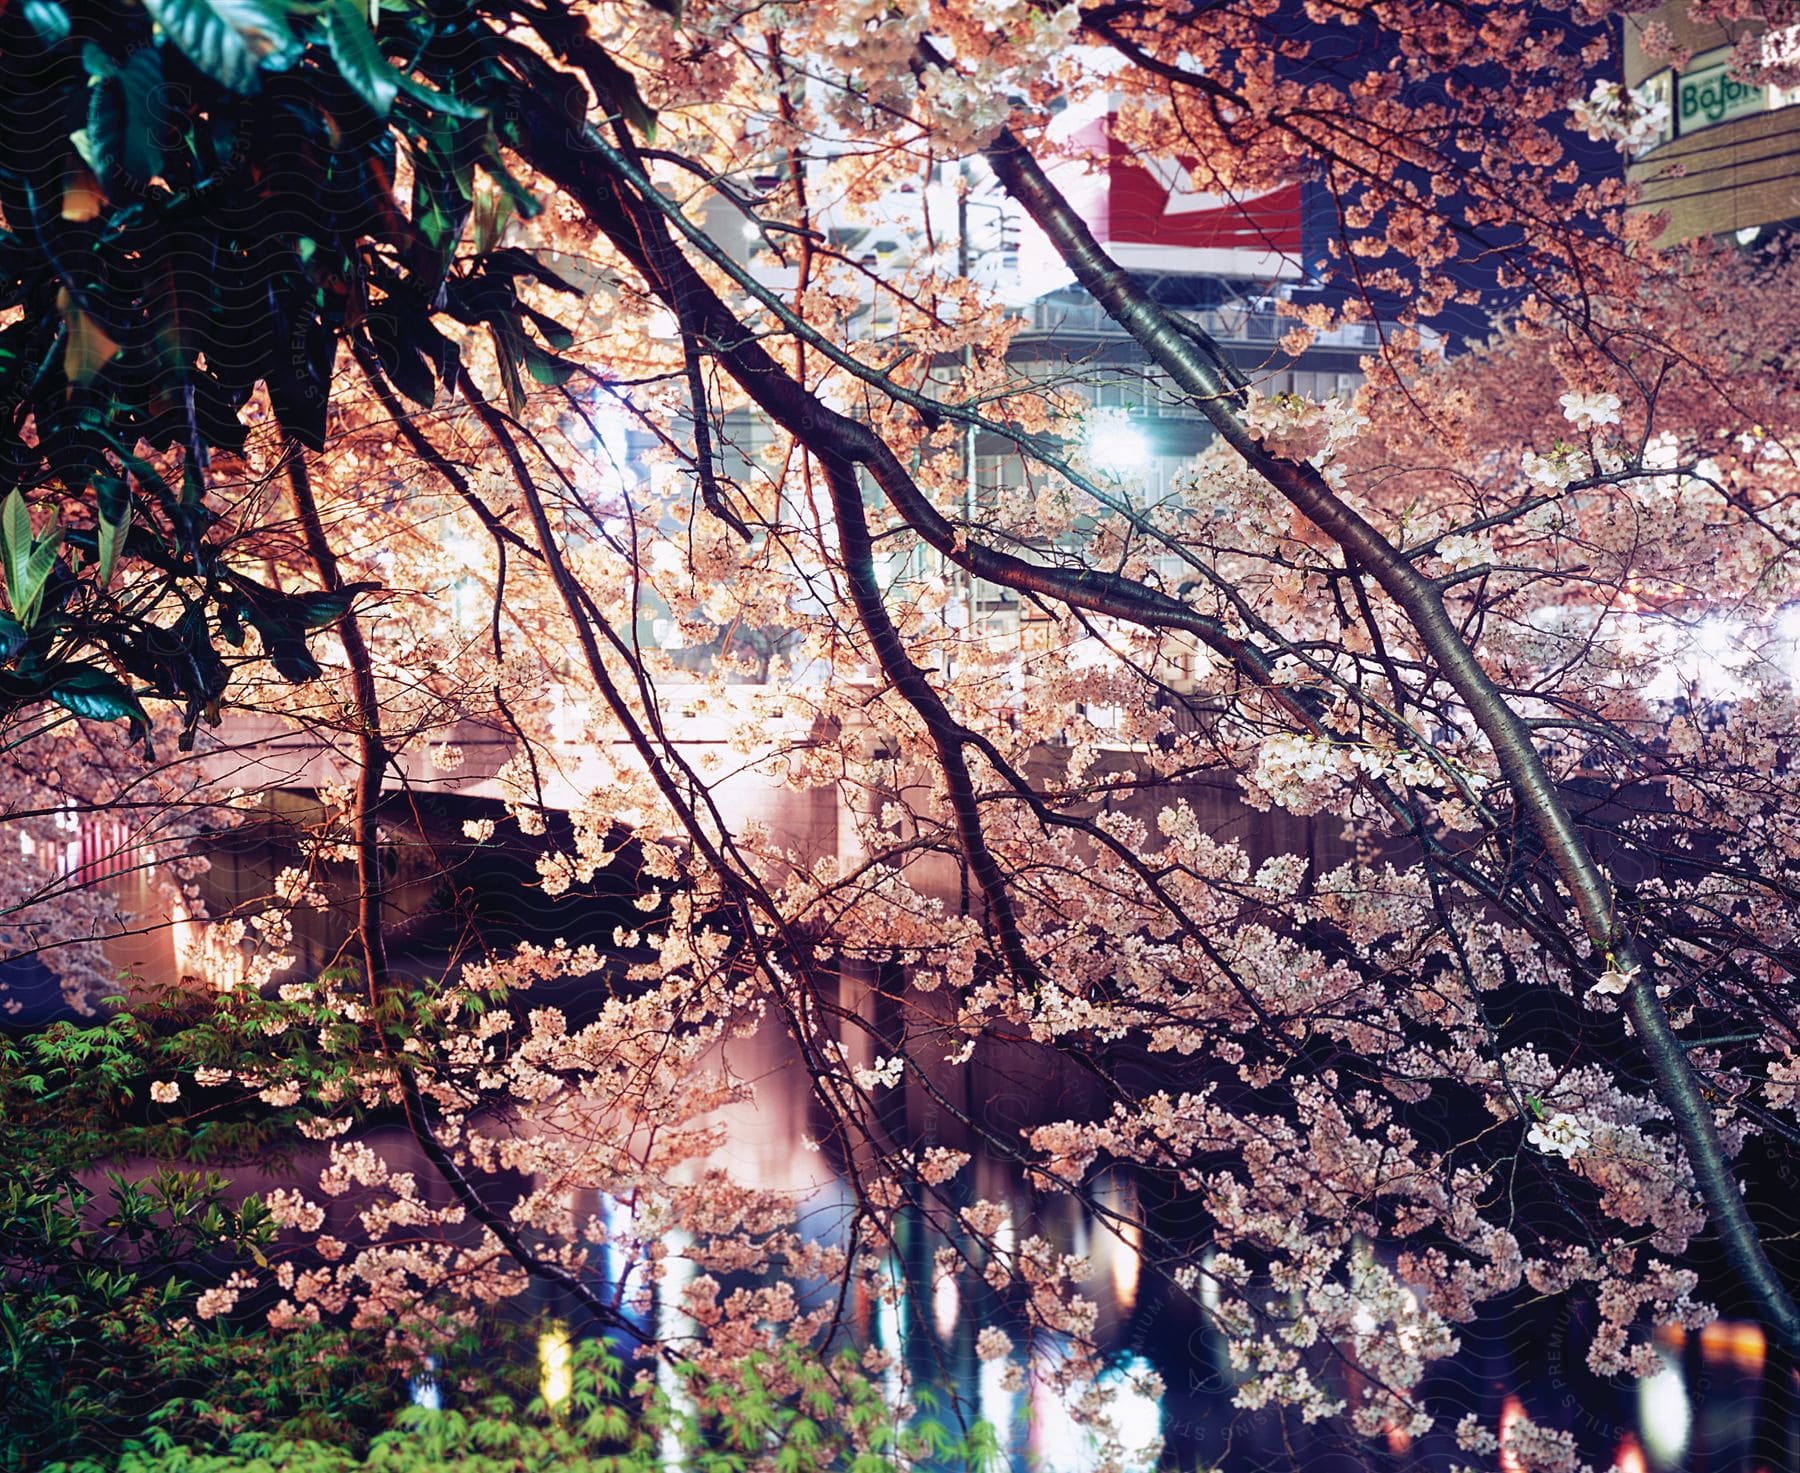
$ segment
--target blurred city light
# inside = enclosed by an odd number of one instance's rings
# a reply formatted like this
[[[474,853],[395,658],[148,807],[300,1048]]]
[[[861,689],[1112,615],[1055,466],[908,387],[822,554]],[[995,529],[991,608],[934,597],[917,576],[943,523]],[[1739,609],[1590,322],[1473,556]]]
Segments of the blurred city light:
[[[1663,1365],[1638,1383],[1639,1422],[1644,1450],[1657,1468],[1671,1468],[1681,1463],[1687,1451],[1692,1421],[1692,1412],[1679,1366],[1666,1352],[1662,1352]]]
[[[1149,441],[1143,431],[1121,415],[1101,415],[1089,420],[1085,441],[1087,456],[1096,471],[1116,481],[1125,480],[1143,471],[1149,464],[1151,453]]]
[[[567,1329],[559,1326],[540,1335],[538,1342],[541,1394],[546,1405],[552,1408],[560,1408],[569,1401],[573,1389],[571,1341]]]

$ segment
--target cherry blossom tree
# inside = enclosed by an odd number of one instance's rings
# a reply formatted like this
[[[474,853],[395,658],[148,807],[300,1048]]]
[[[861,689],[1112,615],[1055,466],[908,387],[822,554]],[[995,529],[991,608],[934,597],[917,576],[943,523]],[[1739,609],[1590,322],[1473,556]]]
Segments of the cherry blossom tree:
[[[87,802],[132,803],[126,759],[44,713],[173,725],[210,787],[143,786],[158,823],[180,802],[235,812],[226,716],[275,718],[342,754],[348,769],[260,914],[264,964],[144,1063],[140,1101],[186,1147],[211,1111],[279,1114],[315,1164],[266,1198],[283,1238],[181,1303],[190,1323],[259,1314],[275,1335],[347,1323],[416,1373],[447,1335],[535,1292],[642,1352],[638,1405],[706,1432],[747,1381],[790,1415],[850,1407],[815,1459],[913,1456],[907,1365],[857,1339],[857,1305],[917,1304],[921,1283],[980,1284],[1006,1306],[976,1354],[1054,1339],[1056,1391],[1119,1462],[1088,1263],[975,1179],[984,1158],[1100,1220],[1229,1347],[1237,1405],[1559,1469],[1598,1453],[1551,1424],[1454,1422],[1428,1388],[1472,1328],[1548,1299],[1595,1306],[1585,1360],[1599,1377],[1651,1371],[1658,1328],[1699,1326],[1725,1303],[1800,1352],[1776,1189],[1795,1130],[1794,877],[1793,264],[1705,247],[1670,252],[1581,140],[1639,138],[1629,98],[1604,89],[1620,7],[958,5],[378,7],[163,0],[142,10],[38,3],[2,12],[13,144],[0,186],[12,272],[4,699],[17,751],[68,750]],[[1286,352],[1346,323],[1375,322],[1381,337],[1354,402],[1275,394],[1111,257],[1070,201],[1056,105],[1102,96],[1127,147],[1180,162],[1207,193],[1307,181],[1331,214],[1328,304],[1293,310]],[[984,168],[1213,439],[1166,497],[1141,494],[1083,454],[1085,400],[1008,357],[1018,327],[926,217],[911,265],[872,272],[830,227],[961,160]],[[419,760],[453,773],[473,729],[501,734],[500,809],[467,823],[466,845],[528,844],[545,895],[579,895],[626,867],[632,914],[606,945],[538,944],[456,954],[429,980],[395,964],[386,863]],[[816,1233],[792,1190],[731,1174],[725,1123],[757,1097],[730,1046],[768,1028],[807,1077],[821,1151],[848,1185],[841,1223]],[[669,730],[679,700],[747,713],[735,756],[773,786],[834,794],[847,833],[828,856],[730,816],[724,786]],[[1000,1127],[952,1084],[1001,1056],[1087,1079],[1092,1107]],[[281,969],[281,928],[351,862],[352,946],[318,976]],[[1222,834],[1220,794],[1330,834],[1330,863]],[[1050,638],[951,616],[950,578],[1008,592]],[[1447,356],[1433,324],[1499,302],[1492,340]],[[1006,490],[969,497],[976,434],[1017,462]],[[732,704],[733,648],[768,639],[751,705]],[[617,464],[618,422],[648,446],[643,475]],[[644,643],[657,617],[711,662]],[[908,1126],[907,1097],[951,1125],[936,1139]],[[1142,1204],[1180,1197],[1198,1208],[1178,1229]],[[19,892],[13,914],[72,902]],[[397,1123],[406,1160],[370,1135]]]

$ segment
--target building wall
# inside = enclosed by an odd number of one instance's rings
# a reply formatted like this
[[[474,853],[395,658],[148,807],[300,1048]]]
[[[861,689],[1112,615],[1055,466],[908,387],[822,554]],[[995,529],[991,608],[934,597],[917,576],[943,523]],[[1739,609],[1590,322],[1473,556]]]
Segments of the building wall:
[[[1644,189],[1641,208],[1669,215],[1662,243],[1745,231],[1800,218],[1800,91],[1766,87],[1739,91],[1727,101],[1722,88],[1727,78],[1722,68],[1732,46],[1751,28],[1746,23],[1696,25],[1689,17],[1687,0],[1674,0],[1626,22],[1624,80],[1644,96],[1654,91],[1668,99],[1673,117],[1669,138],[1634,159],[1627,174]],[[1679,74],[1644,53],[1640,40],[1645,26],[1660,20],[1692,57]],[[1688,94],[1687,118],[1683,119],[1683,80]]]

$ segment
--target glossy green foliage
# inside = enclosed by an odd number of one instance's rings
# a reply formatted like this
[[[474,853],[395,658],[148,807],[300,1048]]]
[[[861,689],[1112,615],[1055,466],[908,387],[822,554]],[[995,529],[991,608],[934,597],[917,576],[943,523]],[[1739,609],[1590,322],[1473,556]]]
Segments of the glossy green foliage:
[[[89,1026],[63,1022],[17,1038],[0,1036],[0,1320],[0,1470],[24,1469],[77,1454],[106,1458],[153,1429],[209,1441],[255,1426],[347,1437],[400,1398],[400,1378],[380,1369],[381,1332],[308,1325],[280,1337],[261,1332],[255,1320],[200,1319],[196,1296],[238,1272],[266,1266],[277,1232],[261,1200],[233,1188],[229,1167],[247,1160],[279,1161],[294,1142],[295,1110],[273,1109],[244,1090],[205,1092],[192,1082],[195,1066],[267,1070],[280,1049],[298,1074],[323,1078],[331,1068],[312,1041],[300,1049],[266,1030],[280,1019],[321,1025],[318,1011],[249,996],[215,1007],[174,992]],[[157,1103],[149,1088],[156,1081],[185,1080],[186,1102]]]
[[[383,1326],[325,1322],[269,1330],[270,1265],[307,1245],[279,1232],[264,1203],[232,1186],[234,1165],[276,1169],[308,1145],[295,1127],[333,1098],[354,1127],[393,1122],[343,1101],[344,1088],[388,1041],[415,1040],[407,1059],[425,1068],[462,1017],[500,999],[465,998],[454,1013],[433,984],[395,993],[366,1021],[350,1021],[341,1002],[356,979],[332,973],[312,993],[273,1000],[248,991],[200,998],[177,991],[134,1000],[94,1026],[59,1023],[0,1045],[0,1289],[0,1471],[321,1469],[583,1470],[624,1473],[662,1468],[668,1454],[696,1473],[890,1472],[922,1463],[977,1473],[997,1463],[993,1429],[939,1416],[923,1388],[910,1420],[897,1413],[855,1349],[784,1345],[777,1354],[754,1353],[720,1371],[664,1356],[675,1385],[660,1383],[599,1339],[576,1339],[567,1394],[552,1408],[535,1395],[538,1320],[500,1309],[474,1326],[408,1321],[409,1340],[430,1347],[444,1409],[433,1413],[406,1405],[414,1364],[397,1358]],[[202,1316],[197,1299],[237,1275],[250,1287],[224,1315]],[[298,1087],[293,1105],[272,1105],[244,1076]]]
[[[504,35],[480,6],[389,0],[375,8],[344,0],[28,0],[0,10],[0,305],[18,315],[0,330],[0,492],[7,615],[0,625],[0,716],[48,700],[90,720],[124,720],[146,735],[145,700],[175,701],[185,713],[184,740],[218,709],[236,663],[266,657],[288,681],[316,676],[308,635],[344,612],[349,594],[303,608],[245,572],[207,486],[215,453],[245,447],[246,409],[259,386],[293,447],[324,445],[334,387],[369,364],[409,401],[428,405],[457,372],[456,350],[437,320],[486,329],[497,346],[508,390],[567,379],[566,332],[519,298],[525,280],[573,290],[524,252],[503,246],[492,196],[523,215],[538,207],[507,166],[509,100],[521,89],[565,86],[537,52]],[[628,73],[614,64],[629,114],[651,125]],[[412,168],[410,198],[394,188],[402,157]]]
[[[621,1358],[605,1341],[587,1340],[574,1346],[570,1393],[554,1407],[518,1391],[466,1398],[455,1408],[406,1407],[389,1416],[383,1429],[359,1444],[262,1432],[243,1432],[208,1450],[197,1449],[157,1430],[122,1449],[110,1464],[83,1458],[49,1466],[54,1473],[320,1473],[439,1473],[656,1473],[671,1466],[701,1473],[746,1473],[753,1468],[773,1468],[778,1473],[892,1473],[919,1465],[966,1473],[993,1473],[1005,1460],[988,1424],[953,1433],[928,1415],[896,1430],[894,1411],[847,1351],[830,1364],[794,1346],[773,1357],[755,1353],[728,1381],[682,1371],[682,1407],[646,1377],[627,1383]],[[766,1387],[777,1377],[797,1383],[799,1394],[777,1399]]]
[[[567,1406],[553,1409],[523,1390],[460,1397],[461,1405],[437,1409],[406,1405],[389,1408],[371,1434],[356,1438],[309,1434],[294,1425],[276,1431],[245,1429],[203,1447],[183,1441],[166,1427],[157,1424],[106,1459],[78,1458],[46,1464],[47,1473],[269,1473],[350,1473],[363,1469],[405,1473],[445,1470],[455,1473],[651,1473],[661,1467],[657,1441],[646,1421],[627,1412],[621,1398],[619,1358],[600,1342],[581,1345],[574,1359],[574,1394]]]

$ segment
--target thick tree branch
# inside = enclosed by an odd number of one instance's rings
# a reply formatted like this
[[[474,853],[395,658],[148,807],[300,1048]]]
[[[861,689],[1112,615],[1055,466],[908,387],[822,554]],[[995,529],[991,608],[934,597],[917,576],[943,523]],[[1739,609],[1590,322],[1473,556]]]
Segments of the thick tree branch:
[[[359,770],[352,824],[358,886],[357,934],[372,1011],[378,1021],[385,1016],[391,978],[383,918],[385,884],[380,862],[378,818],[383,781],[390,757],[385,744],[372,657],[354,610],[346,612],[337,624],[350,672],[357,725]],[[384,1024],[380,1043],[393,1070],[409,1132],[464,1210],[491,1233],[526,1273],[570,1294],[607,1327],[631,1329],[579,1276],[544,1259],[527,1245],[510,1222],[482,1199],[457,1161],[436,1138],[418,1082],[407,1062],[389,1047]],[[336,591],[344,585],[340,569],[323,527],[306,468],[303,447],[289,443],[287,473],[308,552],[326,589]]]
[[[383,735],[380,702],[373,672],[373,660],[354,608],[347,609],[336,625],[350,671],[358,750],[358,778],[352,822],[357,869],[357,939],[364,960],[365,980],[372,1009],[379,1009],[388,989],[389,974],[382,915],[384,882],[379,859],[378,822],[382,788],[389,758]],[[345,585],[335,554],[325,533],[306,467],[304,448],[291,441],[287,448],[287,475],[308,553],[326,590],[336,593]]]
[[[1234,407],[1242,397],[1139,284],[1107,256],[1090,230],[1015,136],[1003,132],[986,154],[1003,185],[1047,235],[1087,291],[1194,400],[1222,438],[1369,574],[1405,614],[1423,644],[1489,740],[1516,802],[1534,827],[1571,896],[1591,944],[1607,964],[1632,976],[1625,1003],[1660,1097],[1674,1122],[1715,1228],[1738,1275],[1789,1348],[1800,1352],[1800,1310],[1774,1270],[1729,1164],[1708,1103],[1662,1006],[1651,974],[1616,914],[1609,880],[1577,830],[1574,819],[1532,742],[1530,728],[1489,677],[1449,616],[1439,589],[1370,523],[1342,500],[1313,466],[1275,457],[1252,435]]]

